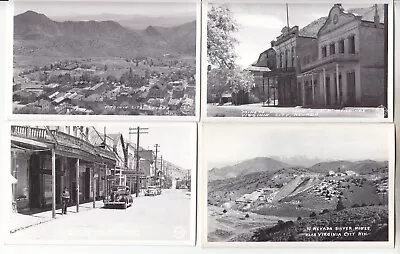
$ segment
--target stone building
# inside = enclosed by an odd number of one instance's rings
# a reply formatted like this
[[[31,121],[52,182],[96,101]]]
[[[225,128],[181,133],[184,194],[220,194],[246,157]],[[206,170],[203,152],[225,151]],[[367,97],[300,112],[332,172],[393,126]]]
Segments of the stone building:
[[[346,10],[339,4],[335,4],[331,9],[325,22],[318,32],[317,37],[302,47],[298,47],[299,63],[297,78],[297,86],[299,87],[298,100],[302,106],[330,107],[339,108],[344,106],[351,107],[376,107],[385,104],[385,42],[384,5],[375,5],[369,8],[362,8]]]
[[[271,48],[261,53],[257,62],[247,69],[253,73],[257,87],[263,87],[261,93],[263,98],[271,98],[269,86],[272,79],[272,87],[277,94],[278,106],[289,107],[296,106],[330,108],[355,107],[370,107],[387,106],[387,18],[385,14],[385,6],[376,4],[368,8],[360,8],[345,10],[341,4],[334,4],[327,16],[317,19],[301,29],[297,26],[283,28],[280,35],[271,44]],[[266,61],[267,57],[275,53],[275,61]]]

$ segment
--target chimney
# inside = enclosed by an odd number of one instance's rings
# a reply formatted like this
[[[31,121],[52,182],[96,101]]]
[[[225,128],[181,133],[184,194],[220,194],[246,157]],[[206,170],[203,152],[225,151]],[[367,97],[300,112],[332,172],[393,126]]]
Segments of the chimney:
[[[271,48],[275,46],[276,41],[274,40],[273,40],[269,43],[271,44]]]
[[[375,11],[374,20],[375,26],[378,26],[380,23],[380,19],[378,11],[378,5],[376,4],[374,5]]]

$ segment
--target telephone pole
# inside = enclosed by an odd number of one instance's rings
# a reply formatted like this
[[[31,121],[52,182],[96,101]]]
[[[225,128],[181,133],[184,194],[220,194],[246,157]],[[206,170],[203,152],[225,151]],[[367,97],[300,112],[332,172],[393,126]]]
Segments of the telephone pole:
[[[136,197],[140,196],[139,195],[139,174],[140,170],[139,167],[140,157],[139,153],[140,145],[139,146],[140,140],[140,134],[148,134],[148,128],[142,128],[138,126],[139,127],[133,128],[129,128],[129,135],[134,134],[132,135],[137,135],[136,154],[136,189],[135,187]]]
[[[157,166],[157,162],[158,148],[160,147],[159,144],[155,144],[155,170],[154,179],[155,183],[154,185],[158,184],[157,183],[157,179],[158,179],[157,175],[158,171]]]
[[[162,188],[165,188],[165,179],[166,181],[165,176],[163,170],[163,158],[161,154],[160,165],[160,170],[162,174],[163,179],[162,184]]]

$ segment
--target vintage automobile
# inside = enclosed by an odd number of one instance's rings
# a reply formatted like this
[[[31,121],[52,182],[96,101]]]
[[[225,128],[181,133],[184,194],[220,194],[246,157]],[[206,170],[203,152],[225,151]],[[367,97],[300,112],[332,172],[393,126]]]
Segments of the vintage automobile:
[[[158,192],[157,187],[155,186],[148,186],[146,190],[145,191],[145,196],[154,196],[159,195]]]
[[[157,195],[161,195],[162,191],[161,187],[159,186],[156,187],[157,193]]]
[[[133,199],[130,193],[130,188],[127,186],[113,186],[110,193],[104,200],[104,208],[121,208],[125,209],[131,206],[133,202]]]

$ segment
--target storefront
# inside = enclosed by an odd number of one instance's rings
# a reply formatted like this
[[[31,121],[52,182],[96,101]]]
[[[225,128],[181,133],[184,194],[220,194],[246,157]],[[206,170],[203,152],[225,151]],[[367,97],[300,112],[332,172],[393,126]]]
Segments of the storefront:
[[[53,198],[55,201],[55,207],[60,208],[62,203],[61,196],[62,192],[65,187],[71,192],[71,205],[86,202],[94,199],[98,199],[105,193],[106,183],[106,167],[110,168],[115,166],[115,158],[113,153],[102,148],[94,147],[88,142],[65,133],[55,131],[51,135],[49,130],[38,128],[33,128],[22,126],[12,126],[12,133],[11,160],[11,174],[15,177],[17,181],[13,188],[13,199],[16,203],[18,212],[23,213],[33,213],[53,208]],[[55,192],[53,192],[53,178],[55,183]]]

